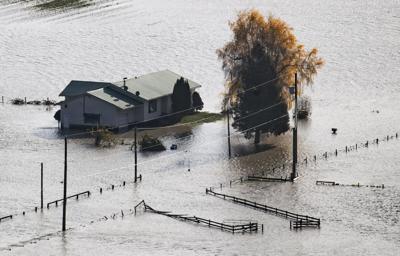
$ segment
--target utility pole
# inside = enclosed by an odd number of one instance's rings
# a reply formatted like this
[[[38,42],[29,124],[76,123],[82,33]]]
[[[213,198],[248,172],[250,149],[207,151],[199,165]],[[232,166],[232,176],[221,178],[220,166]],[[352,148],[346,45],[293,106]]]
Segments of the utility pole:
[[[292,167],[291,182],[292,180],[293,182],[297,175],[296,173],[297,161],[297,110],[298,112],[297,105],[297,71],[295,74],[295,85],[294,83],[295,91],[294,90],[295,98],[294,115],[294,119],[293,138],[293,154]]]
[[[231,148],[230,133],[230,109],[228,106],[226,110],[227,120],[227,124],[228,138],[227,136],[228,140],[228,147],[229,159],[231,159]]]
[[[228,142],[228,154],[230,160],[231,158],[231,149],[230,132],[230,98],[228,98],[228,105],[226,109],[227,118],[227,122]],[[230,81],[232,84],[233,78],[232,73],[230,71]]]
[[[135,125],[134,132],[134,152],[135,168],[134,181],[136,184],[137,180],[137,128]]]
[[[64,155],[65,159],[64,160],[64,186],[63,205],[63,214],[62,227],[62,231],[65,231],[66,229],[66,214],[67,196],[67,137],[65,137],[64,140],[65,144]]]
[[[41,163],[41,209],[43,209],[43,163]]]

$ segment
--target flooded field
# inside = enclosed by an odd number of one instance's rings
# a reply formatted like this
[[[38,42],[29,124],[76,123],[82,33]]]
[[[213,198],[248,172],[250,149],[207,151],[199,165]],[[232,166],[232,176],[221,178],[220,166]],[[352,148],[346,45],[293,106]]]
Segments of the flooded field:
[[[64,144],[53,116],[58,107],[0,105],[0,215],[17,214],[14,219],[0,222],[0,255],[297,255],[398,255],[400,240],[400,139],[393,138],[375,145],[322,159],[322,154],[370,140],[400,134],[399,77],[397,73],[400,59],[399,33],[400,29],[400,7],[397,1],[336,1],[328,3],[304,0],[296,1],[168,1],[91,1],[88,7],[39,10],[33,7],[36,1],[5,1],[0,4],[0,96],[34,99],[59,99],[57,95],[71,79],[113,81],[158,70],[169,69],[182,74],[203,85],[200,91],[208,111],[219,111],[223,81],[223,74],[214,52],[231,36],[226,21],[233,19],[238,10],[254,7],[282,18],[292,25],[299,40],[309,47],[318,47],[326,62],[313,87],[306,92],[313,98],[313,112],[310,120],[299,124],[299,159],[309,158],[309,163],[300,165],[300,178],[294,183],[238,182],[229,187],[229,181],[251,174],[279,177],[289,175],[291,159],[291,132],[276,138],[263,138],[263,145],[256,147],[239,135],[232,137],[234,159],[228,160],[225,120],[188,128],[160,130],[161,139],[168,148],[173,142],[179,146],[177,151],[139,154],[139,171],[143,176],[143,182],[133,185],[134,158],[129,144],[134,140],[130,133],[121,136],[126,144],[110,148],[96,148],[92,138],[71,139],[68,146],[69,194],[90,190],[92,194],[89,199],[72,200],[68,202],[67,223],[68,231],[61,235],[61,207],[51,207],[35,213],[32,209],[40,204],[40,162],[44,163],[45,203],[62,197]],[[191,224],[141,211],[135,216],[130,211],[143,199],[154,208],[212,219],[221,222],[252,221],[264,224],[264,234],[233,234]],[[205,187],[216,186],[215,191],[240,197],[299,213],[321,218],[321,228],[291,232],[288,220],[240,206],[205,194]],[[315,180],[330,180],[345,184],[385,185],[385,189],[365,187],[315,186]],[[331,135],[331,127],[338,127],[338,136]],[[285,166],[272,172],[272,167]],[[317,154],[316,163],[310,159]]]

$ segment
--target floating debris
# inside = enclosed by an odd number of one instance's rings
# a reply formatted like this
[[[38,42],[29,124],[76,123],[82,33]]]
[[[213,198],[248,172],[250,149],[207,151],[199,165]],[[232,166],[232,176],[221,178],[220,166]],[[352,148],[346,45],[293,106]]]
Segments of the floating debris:
[[[18,98],[13,98],[15,99],[11,99],[11,104],[16,105],[24,105],[25,103],[24,99]]]

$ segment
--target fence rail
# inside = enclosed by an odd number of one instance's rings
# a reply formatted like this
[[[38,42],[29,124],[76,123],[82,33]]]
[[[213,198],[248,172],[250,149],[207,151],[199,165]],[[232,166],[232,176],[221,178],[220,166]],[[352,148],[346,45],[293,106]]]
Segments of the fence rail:
[[[6,215],[8,216],[0,217],[0,222],[3,220],[7,219],[11,219],[14,217],[11,215]]]
[[[91,193],[90,191],[83,191],[85,192],[78,193],[67,197],[67,200],[73,198],[79,199],[79,196],[84,195],[86,194],[88,197],[92,194]],[[58,205],[58,203],[64,201],[64,199],[60,199],[47,203],[47,208],[51,207],[50,206],[50,205],[55,204],[57,207]]]
[[[250,181],[270,181],[285,182],[289,182],[293,181],[291,180],[286,177],[284,178],[285,177],[276,178],[270,177],[254,176],[247,176],[247,180]]]
[[[317,182],[316,180],[316,185],[322,185],[335,186],[339,186],[356,187],[365,187],[376,188],[380,188],[384,189],[385,187],[385,185],[384,184],[378,185],[363,185],[359,183],[355,184],[343,184],[332,181],[326,181],[318,180]]]
[[[332,185],[330,186],[340,185],[336,183],[337,182],[331,181],[324,181],[318,180],[320,181],[316,181],[316,185]]]
[[[228,195],[215,192],[210,189],[206,189],[206,194],[212,195],[216,197],[221,198],[225,200],[229,200],[235,203],[250,207],[256,209],[261,210],[265,212],[271,213],[277,216],[286,218],[296,222],[301,221],[302,225],[304,222],[304,227],[308,222],[311,226],[320,227],[320,219],[306,215],[297,214],[284,210],[269,206],[255,202],[240,198]]]
[[[135,206],[135,214],[137,209],[140,205],[144,205],[144,210],[154,213],[159,214],[182,221],[186,221],[210,227],[217,228],[223,231],[227,231],[233,233],[237,233],[239,232],[244,233],[249,232],[249,233],[258,231],[258,223],[251,222],[244,224],[231,225],[199,217],[195,216],[187,216],[184,214],[174,214],[167,211],[162,211],[153,209],[153,208],[146,204],[143,199],[139,204]],[[262,229],[263,231],[263,226]]]
[[[316,221],[304,221],[301,219],[297,221],[290,221],[290,229],[297,229],[307,227],[319,227],[320,223]]]

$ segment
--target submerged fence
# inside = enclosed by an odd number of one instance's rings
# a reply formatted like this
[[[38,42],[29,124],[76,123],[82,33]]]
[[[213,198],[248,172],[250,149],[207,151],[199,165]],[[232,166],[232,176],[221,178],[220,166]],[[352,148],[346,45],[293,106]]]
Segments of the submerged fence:
[[[284,210],[269,206],[245,199],[232,196],[215,192],[210,189],[206,189],[206,194],[212,195],[216,197],[221,198],[225,200],[229,200],[235,203],[255,209],[270,213],[275,215],[281,217],[291,220],[290,228],[313,227],[320,227],[320,219],[306,215],[297,214]],[[292,224],[293,221],[293,226]]]
[[[89,191],[85,191],[80,193],[79,193],[66,197],[67,200],[73,198],[79,199],[79,196],[83,195],[87,195],[88,198],[91,194],[91,192]],[[51,207],[50,206],[50,205],[55,204],[57,207],[59,202],[63,202],[65,200],[63,199],[60,199],[47,203],[47,208]]]
[[[13,218],[13,215],[9,215],[1,217],[0,218],[0,223],[2,220],[11,219]]]
[[[378,146],[381,142],[387,142],[391,140],[395,140],[400,139],[400,135],[398,131],[396,133],[389,135],[384,136],[349,145],[345,145],[345,146],[341,148],[337,148],[332,151],[326,151],[322,153],[318,154],[310,155],[302,159],[300,159],[296,166],[306,166],[312,163],[317,164],[318,160],[326,160],[331,157],[337,157],[342,154],[347,154],[351,152],[357,151],[363,148],[368,148],[374,145]],[[291,164],[281,164],[283,165],[276,166],[264,171],[264,175],[268,172],[276,173],[274,171],[286,171],[290,167],[291,169]],[[286,177],[279,178],[267,178],[271,181],[275,180],[278,181],[283,181],[288,178]],[[251,175],[254,176],[256,175]],[[251,179],[254,180],[256,179]]]
[[[363,185],[359,183],[355,184],[344,184],[338,183],[334,181],[326,181],[318,180],[317,182],[316,180],[316,185],[320,185],[335,186],[341,186],[358,187],[367,187],[376,188],[380,188],[384,189],[385,187],[385,185],[384,184],[378,185]]]
[[[184,214],[173,214],[167,211],[162,211],[156,210],[146,204],[143,199],[139,204],[135,206],[135,214],[138,207],[142,205],[144,206],[144,210],[154,213],[163,215],[172,218],[182,221],[193,222],[191,223],[201,224],[204,226],[220,229],[222,231],[227,231],[233,233],[250,233],[258,231],[258,223],[250,222],[245,224],[231,225],[199,217],[195,216],[187,216]],[[263,224],[262,229],[263,231]]]

